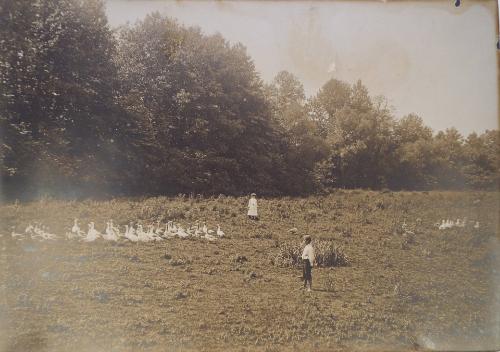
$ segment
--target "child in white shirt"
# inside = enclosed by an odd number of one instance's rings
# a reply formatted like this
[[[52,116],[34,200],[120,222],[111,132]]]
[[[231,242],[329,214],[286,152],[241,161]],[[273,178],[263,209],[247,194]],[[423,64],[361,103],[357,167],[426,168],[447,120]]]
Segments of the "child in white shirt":
[[[304,237],[305,246],[302,254],[302,258],[304,265],[303,269],[304,287],[305,289],[307,286],[307,291],[310,292],[312,287],[312,268],[315,262],[315,258],[314,249],[311,243],[311,236],[308,235]]]

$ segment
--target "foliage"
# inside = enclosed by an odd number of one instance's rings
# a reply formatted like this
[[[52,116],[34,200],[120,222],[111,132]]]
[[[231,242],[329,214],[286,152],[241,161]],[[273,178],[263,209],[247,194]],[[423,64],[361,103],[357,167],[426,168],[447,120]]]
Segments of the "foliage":
[[[290,72],[280,71],[269,85],[262,82],[244,46],[230,43],[219,34],[206,36],[199,28],[184,26],[155,12],[133,25],[125,25],[114,32],[109,28],[102,0],[62,0],[16,1],[0,0],[0,131],[0,173],[3,197],[20,198],[48,194],[62,197],[193,193],[218,194],[246,194],[253,191],[269,195],[285,194],[290,195],[309,194],[334,188],[449,189],[497,189],[499,180],[499,131],[488,131],[463,137],[454,128],[435,133],[414,113],[397,120],[384,97],[371,97],[361,81],[351,84],[335,79],[328,80],[314,97],[306,98],[302,82]]]
[[[317,265],[322,267],[349,266],[349,259],[343,251],[340,246],[335,245],[334,241],[328,240],[315,240],[313,243],[315,254],[315,260]],[[273,264],[280,266],[300,266],[304,260],[301,259],[303,247],[303,243],[297,242],[284,242],[279,244],[279,251],[275,258],[273,258]]]

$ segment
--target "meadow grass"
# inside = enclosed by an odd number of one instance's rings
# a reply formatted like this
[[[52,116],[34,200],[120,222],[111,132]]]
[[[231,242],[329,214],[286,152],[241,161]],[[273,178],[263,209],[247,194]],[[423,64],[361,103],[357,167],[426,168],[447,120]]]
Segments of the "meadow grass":
[[[1,253],[0,350],[94,351],[239,350],[286,351],[290,350],[415,349],[493,349],[500,346],[500,288],[498,222],[498,193],[476,192],[382,192],[340,190],[329,195],[321,196],[259,199],[260,221],[249,221],[246,216],[247,198],[223,197],[202,198],[174,197],[72,201],[45,199],[33,202],[4,204],[0,208]],[[23,232],[28,222],[41,221],[55,234],[65,234],[77,216],[83,225],[93,220],[101,233],[109,218],[122,227],[130,222],[149,224],[174,220],[186,225],[199,220],[214,229],[219,223],[227,237],[214,243],[198,240],[173,239],[159,243],[132,243],[20,242],[10,239],[10,231]],[[302,235],[312,234],[320,254],[336,253],[338,258],[325,256],[325,265],[313,269],[313,293],[301,291],[300,269],[295,266]],[[464,218],[481,223],[479,229],[468,227],[439,231],[434,224],[442,219]],[[402,229],[403,220],[414,235],[409,238]],[[289,265],[279,265],[277,258],[291,260]],[[328,263],[339,258],[346,262]]]

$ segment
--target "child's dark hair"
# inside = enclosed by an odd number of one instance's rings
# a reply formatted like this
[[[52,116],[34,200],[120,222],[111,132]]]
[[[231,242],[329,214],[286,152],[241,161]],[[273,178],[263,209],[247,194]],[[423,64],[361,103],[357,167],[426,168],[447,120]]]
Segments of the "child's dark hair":
[[[311,243],[312,239],[310,235],[306,235],[305,237],[304,235],[304,240],[306,244],[307,244]]]

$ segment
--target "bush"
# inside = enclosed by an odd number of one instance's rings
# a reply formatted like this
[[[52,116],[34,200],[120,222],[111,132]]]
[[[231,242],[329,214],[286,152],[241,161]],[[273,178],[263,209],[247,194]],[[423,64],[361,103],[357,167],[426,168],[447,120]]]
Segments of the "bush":
[[[317,265],[322,267],[349,266],[349,260],[345,253],[344,254],[340,246],[336,246],[332,240],[317,240],[312,243],[315,251],[316,261]],[[302,263],[301,254],[302,256],[303,247],[301,242],[284,242],[279,245],[279,251],[273,261],[274,265],[283,267],[294,266],[300,266]]]

